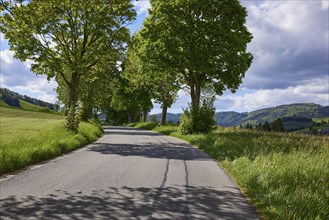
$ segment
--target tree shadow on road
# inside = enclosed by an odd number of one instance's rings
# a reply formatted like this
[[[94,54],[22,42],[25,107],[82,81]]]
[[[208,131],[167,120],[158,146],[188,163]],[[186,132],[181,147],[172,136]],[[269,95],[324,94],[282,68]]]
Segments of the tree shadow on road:
[[[130,127],[119,127],[105,126],[103,127],[104,131],[104,134],[107,135],[124,135],[141,136],[165,136],[165,135],[158,133],[146,130],[139,129]]]
[[[178,187],[168,187],[161,189],[161,195],[158,194],[160,188],[133,188],[127,187],[119,188],[111,187],[105,190],[94,190],[90,192],[69,192],[58,190],[42,198],[33,196],[19,197],[13,196],[6,198],[0,200],[0,213],[1,219],[105,219],[223,219],[227,220],[240,219],[256,219],[257,215],[253,209],[243,203],[244,198],[237,191],[230,189],[223,191],[219,191],[211,188],[203,187],[198,188],[192,187],[188,187],[188,195],[182,195],[182,190]],[[187,209],[183,207],[187,205]]]
[[[95,145],[87,150],[91,151],[98,152],[102,154],[114,154],[124,156],[138,156],[150,158],[177,159],[175,160],[211,160],[209,156],[205,153],[198,149],[191,147],[191,145],[183,143],[177,143],[173,144],[165,143],[167,144],[159,143],[152,143],[130,144],[118,144],[100,143],[96,143]]]

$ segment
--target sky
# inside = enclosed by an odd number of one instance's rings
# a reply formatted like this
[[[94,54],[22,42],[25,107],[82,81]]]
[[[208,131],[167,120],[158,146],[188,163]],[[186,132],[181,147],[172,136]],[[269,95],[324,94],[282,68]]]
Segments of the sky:
[[[247,26],[253,36],[253,40],[248,46],[248,51],[254,55],[254,60],[237,92],[233,94],[225,91],[222,96],[218,96],[215,102],[216,111],[228,111],[247,112],[255,110],[284,104],[301,103],[317,103],[325,106],[329,105],[329,0],[287,0],[283,1],[277,0],[239,0],[248,11]],[[13,58],[13,52],[9,50],[7,41],[1,34],[0,75],[0,82],[1,86],[29,96],[53,103],[57,100],[55,90],[57,83],[52,79],[49,83],[45,76],[37,75],[29,71],[30,67],[30,62],[21,62]],[[137,20],[129,26],[132,33],[141,28],[143,21],[148,15],[149,0],[133,1],[137,14]],[[187,107],[191,99],[184,91],[180,91],[177,100],[167,112],[180,113],[182,109]],[[155,104],[151,113],[159,113],[161,110],[159,104]]]

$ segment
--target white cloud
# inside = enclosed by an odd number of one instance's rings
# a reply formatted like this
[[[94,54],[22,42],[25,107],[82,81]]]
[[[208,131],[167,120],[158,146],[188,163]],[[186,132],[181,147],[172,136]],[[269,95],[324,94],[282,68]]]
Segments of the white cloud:
[[[329,81],[329,77],[326,78],[314,80],[307,84],[294,87],[290,87],[283,89],[265,89],[261,90],[245,91],[247,89],[240,89],[240,94],[233,94],[225,92],[223,96],[217,98],[215,102],[216,112],[225,111],[247,112],[270,107],[274,107],[279,105],[299,103],[313,103],[320,104],[324,106],[329,106],[329,89],[328,85]],[[168,111],[171,113],[182,113],[182,109],[187,107],[190,102],[190,98],[189,95],[183,92],[179,92],[179,96],[177,100]],[[155,104],[151,114],[161,113],[160,104]]]
[[[4,82],[4,80],[1,73],[0,74],[0,88]]]
[[[5,87],[16,92],[40,99],[44,101],[53,103],[57,100],[56,97],[56,92],[53,90],[57,87],[57,83],[52,79],[49,83],[45,76],[36,75],[30,71],[32,61],[21,62],[13,57],[14,53],[9,50],[5,50],[0,52],[0,61],[1,63],[0,76],[1,87]]]
[[[3,50],[5,51],[0,51],[1,62],[2,66],[3,64],[7,64],[9,65],[13,63],[14,61],[13,56],[14,54],[15,53],[9,50]]]
[[[321,1],[322,5],[322,10],[328,10],[329,8],[329,1],[327,0],[323,0]]]
[[[147,14],[148,13],[148,9],[152,8],[151,7],[150,1],[148,0],[134,0],[133,2],[133,6],[134,5],[138,15],[145,14],[143,13]]]
[[[251,111],[263,108],[272,107],[279,105],[287,104],[300,103],[315,103],[320,104],[325,106],[329,105],[329,95],[328,97],[329,90],[328,85],[329,77],[326,77],[322,79],[317,79],[312,81],[307,84],[294,87],[290,87],[283,89],[270,89],[258,90],[247,94],[241,95],[235,95],[231,94],[220,96],[216,102],[217,111],[229,110],[242,111]]]
[[[252,1],[245,5],[248,11],[247,25],[254,37],[253,41],[248,47],[254,56],[254,60],[252,66],[246,74],[243,86],[252,89],[267,89],[278,88],[282,89],[287,87],[300,85],[307,80],[321,78],[328,74],[328,61],[329,57],[328,53],[328,15],[328,8],[324,9],[322,1],[263,1],[261,3]]]

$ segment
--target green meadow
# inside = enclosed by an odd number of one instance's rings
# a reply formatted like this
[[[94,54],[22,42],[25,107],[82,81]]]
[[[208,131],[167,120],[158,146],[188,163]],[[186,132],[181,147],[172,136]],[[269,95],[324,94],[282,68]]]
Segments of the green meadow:
[[[146,129],[148,128],[161,133],[177,137],[187,141],[203,150],[220,163],[237,183],[245,194],[249,197],[252,202],[264,219],[307,219],[311,220],[318,219],[329,219],[329,137],[311,136],[304,136],[292,133],[273,133],[242,129],[226,128],[219,128],[208,134],[181,135],[176,126],[164,126],[158,127],[149,123],[134,125],[137,127]]]
[[[84,122],[80,124],[79,132],[75,134],[66,130],[64,127],[64,117],[57,114],[37,112],[24,110],[20,110],[16,108],[12,108],[0,107],[0,175],[6,173],[11,172],[29,165],[37,163],[41,161],[49,159],[78,148],[97,139],[102,133],[102,128],[99,126]]]
[[[323,122],[327,122],[328,124],[329,120],[329,117],[325,117],[323,118],[313,118],[313,121],[318,123]]]

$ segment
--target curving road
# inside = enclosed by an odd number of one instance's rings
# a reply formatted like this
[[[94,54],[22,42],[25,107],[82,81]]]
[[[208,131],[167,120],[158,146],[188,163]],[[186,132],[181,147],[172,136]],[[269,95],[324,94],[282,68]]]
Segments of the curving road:
[[[105,133],[103,137],[87,147],[43,164],[32,167],[16,175],[0,179],[0,219],[125,219],[259,219],[258,215],[228,176],[218,165],[203,152],[180,140],[153,132],[122,127],[105,127]]]

